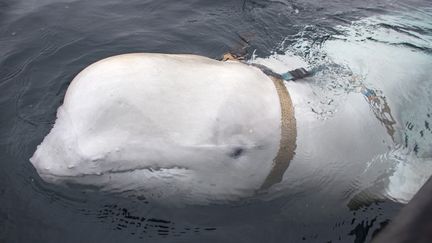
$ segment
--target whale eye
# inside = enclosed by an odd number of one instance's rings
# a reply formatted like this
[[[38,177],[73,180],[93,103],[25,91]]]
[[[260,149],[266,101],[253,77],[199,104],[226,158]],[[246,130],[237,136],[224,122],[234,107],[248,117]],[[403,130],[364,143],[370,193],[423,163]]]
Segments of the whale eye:
[[[230,157],[236,159],[240,157],[244,152],[244,149],[241,147],[237,147],[233,149],[229,154]]]

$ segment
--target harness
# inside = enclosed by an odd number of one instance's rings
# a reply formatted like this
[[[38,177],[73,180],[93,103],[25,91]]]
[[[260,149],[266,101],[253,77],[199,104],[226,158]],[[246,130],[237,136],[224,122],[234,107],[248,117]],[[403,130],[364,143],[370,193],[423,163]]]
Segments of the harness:
[[[295,116],[292,101],[288,91],[284,84],[284,81],[292,81],[310,76],[312,73],[303,68],[300,68],[280,74],[276,73],[264,65],[256,64],[250,64],[250,65],[259,68],[264,73],[270,77],[273,82],[279,97],[281,112],[281,138],[278,152],[273,161],[272,168],[270,172],[261,186],[259,190],[264,190],[269,188],[273,185],[282,181],[283,176],[295,154],[297,133]]]
[[[282,181],[283,176],[291,161],[294,156],[296,147],[296,139],[297,135],[296,122],[294,114],[294,109],[292,103],[291,98],[288,91],[285,86],[282,79],[274,77],[270,77],[274,84],[279,97],[280,104],[281,110],[281,138],[278,152],[276,156],[273,161],[272,168],[270,172],[261,186],[260,189],[261,190],[267,189],[273,185]]]

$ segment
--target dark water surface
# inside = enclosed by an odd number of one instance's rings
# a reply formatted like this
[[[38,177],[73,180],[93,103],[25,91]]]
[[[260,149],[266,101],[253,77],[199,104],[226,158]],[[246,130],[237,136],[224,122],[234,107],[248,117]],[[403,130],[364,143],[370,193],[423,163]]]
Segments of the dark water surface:
[[[43,182],[28,160],[54,123],[57,109],[61,104],[69,83],[78,72],[93,62],[112,55],[133,52],[190,53],[217,58],[229,50],[251,57],[252,53],[262,58],[291,48],[304,40],[304,44],[298,54],[313,63],[313,46],[319,45],[337,35],[342,35],[340,26],[347,26],[366,17],[410,11],[430,16],[424,21],[430,21],[431,2],[427,0],[407,1],[382,0],[378,1],[341,0],[333,1],[260,1],[256,0],[224,1],[181,1],[153,0],[145,1],[21,0],[0,0],[0,242],[217,242],[366,242],[398,212],[402,205],[391,202],[383,202],[352,211],[342,203],[334,205],[320,205],[320,199],[310,195],[292,195],[264,202],[241,202],[229,205],[191,206],[172,208],[153,205],[144,200],[121,198],[117,196],[56,188]],[[414,26],[396,29],[400,33],[416,33],[423,42],[402,42],[405,46],[430,55],[432,48],[432,28]],[[299,201],[296,197],[305,198]]]

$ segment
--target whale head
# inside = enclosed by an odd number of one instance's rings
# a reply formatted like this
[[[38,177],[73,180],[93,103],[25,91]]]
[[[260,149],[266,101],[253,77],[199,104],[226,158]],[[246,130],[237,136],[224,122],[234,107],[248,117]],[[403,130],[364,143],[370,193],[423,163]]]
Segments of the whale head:
[[[253,194],[261,187],[272,168],[273,160],[278,152],[281,138],[281,114],[278,95],[271,80],[257,69],[240,63],[224,63],[202,57],[192,56],[145,54],[129,54],[106,59],[88,67],[73,80],[66,93],[63,105],[58,110],[55,125],[39,146],[30,160],[43,180],[50,183],[62,185],[79,184],[108,192],[131,193],[160,201],[179,201],[199,203],[232,200]]]

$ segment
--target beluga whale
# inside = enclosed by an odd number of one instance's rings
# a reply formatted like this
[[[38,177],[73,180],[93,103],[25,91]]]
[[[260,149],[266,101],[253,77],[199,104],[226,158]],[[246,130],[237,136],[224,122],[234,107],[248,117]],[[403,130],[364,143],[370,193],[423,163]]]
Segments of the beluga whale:
[[[330,188],[321,192],[329,194],[341,194],[352,193],[348,197],[355,198],[352,194],[354,181],[357,190],[363,192],[361,198],[385,196],[384,189],[373,184],[381,175],[375,174],[359,187],[357,179],[362,177],[376,158],[388,152],[389,145],[401,139],[392,107],[378,90],[362,85],[358,85],[358,92],[348,93],[334,115],[325,119],[317,118],[317,111],[310,106],[316,93],[307,81],[316,71],[302,68],[306,63],[296,62],[287,73],[269,59],[252,62],[239,61],[231,55],[225,55],[222,61],[201,56],[181,54],[131,53],[106,58],[88,66],[73,79],[66,92],[63,103],[58,109],[55,124],[30,159],[42,179],[49,183],[67,186],[77,184],[105,192],[139,196],[155,202],[196,204],[225,203],[256,196],[289,191],[295,188]],[[401,201],[406,200],[413,194],[401,196]]]
[[[78,74],[67,89],[62,106],[58,110],[55,125],[39,146],[30,160],[43,180],[57,184],[76,184],[98,186],[102,191],[117,192],[132,191],[150,198],[167,201],[206,202],[229,201],[251,195],[281,181],[283,174],[294,154],[296,138],[296,123],[290,96],[281,79],[267,75],[257,66],[246,65],[231,58],[220,61],[196,55],[133,53],[106,58],[91,65]],[[300,75],[297,70],[291,77]]]

